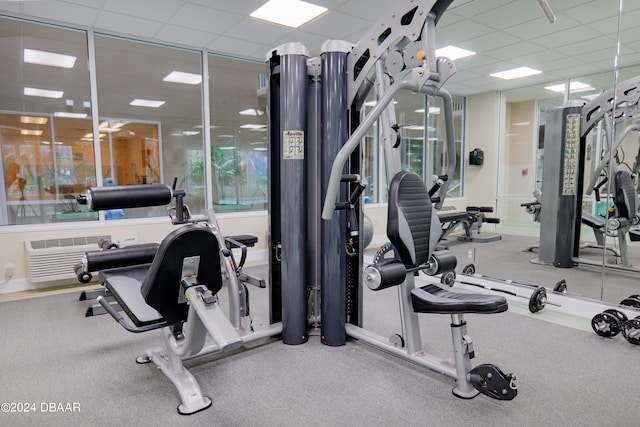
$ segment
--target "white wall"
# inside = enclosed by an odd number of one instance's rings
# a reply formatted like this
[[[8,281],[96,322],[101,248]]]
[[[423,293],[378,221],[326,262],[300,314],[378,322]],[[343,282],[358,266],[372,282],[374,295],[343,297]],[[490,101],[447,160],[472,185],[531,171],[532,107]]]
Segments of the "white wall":
[[[126,224],[117,222],[91,223],[78,223],[71,226],[67,224],[54,228],[48,227],[36,227],[18,226],[4,227],[0,232],[0,275],[4,276],[4,269],[5,263],[12,263],[14,271],[12,277],[8,280],[4,277],[0,277],[0,294],[42,288],[54,285],[64,284],[60,282],[35,284],[29,283],[26,266],[25,241],[111,234],[114,241],[119,240],[123,246],[140,243],[158,243],[174,228],[166,218],[130,220]],[[257,236],[259,240],[255,247],[249,250],[249,261],[257,259],[268,259],[267,220],[267,212],[221,214],[217,217],[222,231],[226,235],[248,234]],[[71,278],[66,284],[78,283]]]

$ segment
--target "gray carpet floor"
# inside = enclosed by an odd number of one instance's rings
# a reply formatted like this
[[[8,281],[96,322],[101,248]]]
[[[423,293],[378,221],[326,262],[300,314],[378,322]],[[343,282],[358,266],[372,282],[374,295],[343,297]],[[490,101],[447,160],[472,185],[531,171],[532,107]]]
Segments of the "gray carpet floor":
[[[136,365],[135,358],[147,348],[163,343],[159,330],[137,335],[128,333],[107,316],[84,318],[84,312],[89,303],[77,301],[77,292],[0,304],[0,324],[3,330],[0,351],[0,402],[36,403],[36,413],[0,413],[0,425],[7,426],[125,426],[192,425],[225,426],[639,426],[640,396],[640,346],[633,346],[620,337],[612,339],[510,312],[493,315],[468,315],[469,333],[474,341],[476,356],[472,363],[495,363],[506,372],[517,372],[520,385],[518,398],[506,403],[479,396],[472,400],[460,400],[451,395],[452,380],[353,340],[340,347],[323,346],[316,335],[303,345],[288,346],[273,338],[229,354],[205,356],[185,363],[214,403],[208,410],[186,417],[177,414],[178,395],[170,381],[152,365]],[[364,326],[385,336],[400,332],[396,289],[375,292],[365,290]],[[449,316],[424,314],[421,319],[424,348],[442,357],[451,358]],[[267,318],[268,290],[251,287],[252,313]],[[79,413],[41,412],[41,405],[48,402],[79,405]],[[249,270],[265,275],[265,267]]]

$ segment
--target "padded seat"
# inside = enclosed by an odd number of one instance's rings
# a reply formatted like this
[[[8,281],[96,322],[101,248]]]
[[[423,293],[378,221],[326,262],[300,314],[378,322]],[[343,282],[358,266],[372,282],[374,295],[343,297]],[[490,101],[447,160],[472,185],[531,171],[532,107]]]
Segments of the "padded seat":
[[[469,215],[469,213],[465,211],[466,212],[439,212],[438,215],[439,219],[441,223],[452,222],[459,222],[467,219]]]
[[[605,223],[605,220],[590,213],[585,211],[582,211],[582,218],[581,216],[582,223],[592,228],[599,228],[597,229],[604,227]]]
[[[230,236],[226,236],[226,244],[228,248],[234,248],[239,246],[228,240],[238,242],[247,247],[253,247],[258,241],[258,237],[253,235],[234,235]]]
[[[100,280],[113,296],[118,303],[137,327],[141,327],[156,324],[165,321],[158,312],[147,304],[142,295],[141,290],[142,283],[149,270],[150,264],[141,265],[105,270],[100,273]]]
[[[411,290],[412,305],[415,312],[422,313],[454,314],[465,313],[498,313],[507,311],[508,305],[506,298],[499,296],[473,294],[454,292],[449,289],[436,284],[431,284]]]

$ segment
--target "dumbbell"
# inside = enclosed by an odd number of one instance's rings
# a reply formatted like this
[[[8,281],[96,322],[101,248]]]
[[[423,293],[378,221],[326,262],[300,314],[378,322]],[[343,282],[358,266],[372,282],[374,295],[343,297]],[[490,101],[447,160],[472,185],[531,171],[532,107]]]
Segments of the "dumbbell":
[[[592,328],[599,336],[606,337],[615,337],[622,331],[623,325],[628,319],[624,313],[615,309],[607,309],[600,313],[595,315],[592,319],[591,324]]]
[[[636,345],[640,345],[640,316],[637,316],[636,318],[625,321],[622,326],[622,334],[627,341],[632,344]]]
[[[600,336],[607,337],[614,337],[621,332],[623,336],[630,344],[640,345],[640,315],[633,319],[629,319],[623,312],[615,309],[606,309],[604,312],[597,314],[593,317],[591,322],[593,330]]]
[[[624,306],[628,306],[640,309],[640,295],[636,294],[632,295],[631,295],[627,298],[623,299],[620,303],[620,305]]]

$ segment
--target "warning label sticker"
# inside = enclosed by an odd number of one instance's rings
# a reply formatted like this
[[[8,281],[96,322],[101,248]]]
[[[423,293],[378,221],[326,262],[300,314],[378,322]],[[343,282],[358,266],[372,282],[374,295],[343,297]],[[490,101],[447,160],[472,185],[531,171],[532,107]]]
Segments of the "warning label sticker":
[[[304,159],[304,131],[298,130],[287,130],[283,132],[283,159]]]

